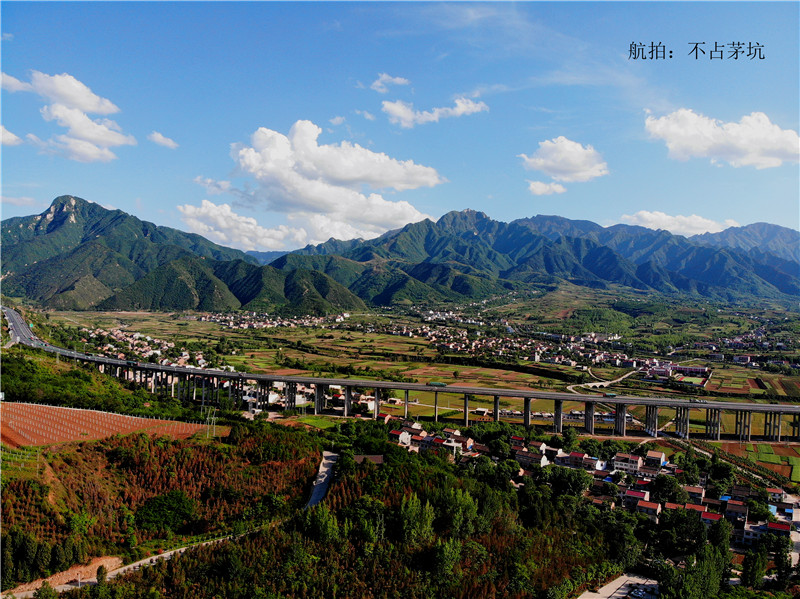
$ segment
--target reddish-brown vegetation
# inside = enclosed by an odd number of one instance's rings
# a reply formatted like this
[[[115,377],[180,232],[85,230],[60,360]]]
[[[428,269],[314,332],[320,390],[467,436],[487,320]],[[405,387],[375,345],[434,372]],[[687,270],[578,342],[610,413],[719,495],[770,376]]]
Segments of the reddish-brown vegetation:
[[[207,425],[164,420],[149,419],[97,411],[32,404],[4,402],[0,411],[0,436],[4,444],[13,447],[40,445],[101,439],[117,434],[125,434],[133,432],[146,432],[174,438],[187,438],[198,432],[206,433]]]

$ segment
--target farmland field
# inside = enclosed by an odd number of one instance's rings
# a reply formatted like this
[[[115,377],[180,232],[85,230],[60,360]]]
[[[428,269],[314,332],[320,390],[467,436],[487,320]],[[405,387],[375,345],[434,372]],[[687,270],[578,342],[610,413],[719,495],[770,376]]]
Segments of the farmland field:
[[[3,402],[0,414],[2,443],[13,448],[19,447],[47,445],[75,441],[84,441],[104,438],[117,434],[125,434],[139,431],[176,438],[187,438],[197,433],[205,435],[208,431],[208,425],[135,417],[96,411],[31,404]],[[227,434],[227,428],[216,427],[217,434]]]

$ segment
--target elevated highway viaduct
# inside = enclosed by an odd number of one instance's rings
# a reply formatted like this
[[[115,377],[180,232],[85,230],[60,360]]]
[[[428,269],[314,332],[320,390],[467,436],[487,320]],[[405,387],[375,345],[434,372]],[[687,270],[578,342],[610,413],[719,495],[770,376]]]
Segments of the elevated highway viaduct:
[[[492,420],[500,420],[500,398],[515,398],[523,401],[522,419],[525,426],[531,426],[531,403],[535,400],[553,401],[553,431],[561,434],[564,424],[564,402],[584,403],[583,422],[586,433],[595,434],[597,404],[613,406],[613,435],[627,436],[628,411],[631,406],[645,407],[644,431],[654,437],[658,435],[658,416],[661,409],[674,409],[675,435],[687,439],[690,434],[690,410],[704,415],[704,438],[720,440],[722,431],[722,413],[735,413],[734,439],[747,442],[760,433],[753,428],[753,414],[764,414],[763,438],[775,442],[786,440],[800,441],[800,406],[788,404],[766,404],[611,395],[578,395],[573,393],[447,385],[443,386],[403,382],[328,378],[225,371],[163,365],[123,360],[88,354],[54,346],[39,339],[16,311],[3,306],[13,341],[93,365],[103,371],[139,383],[155,393],[167,393],[179,399],[218,405],[225,396],[234,405],[245,400],[246,385],[257,408],[267,407],[270,389],[277,383],[283,383],[285,408],[292,409],[297,407],[298,386],[314,386],[313,410],[317,415],[327,408],[326,393],[332,385],[343,389],[345,416],[351,415],[355,389],[375,389],[373,417],[377,419],[382,401],[388,396],[388,391],[402,391],[404,395],[404,415],[408,417],[411,392],[432,392],[434,396],[434,419],[438,416],[439,393],[455,394],[463,396],[463,424],[468,427],[470,415],[470,399],[477,396],[493,398]],[[788,431],[782,430],[785,417],[789,420]]]

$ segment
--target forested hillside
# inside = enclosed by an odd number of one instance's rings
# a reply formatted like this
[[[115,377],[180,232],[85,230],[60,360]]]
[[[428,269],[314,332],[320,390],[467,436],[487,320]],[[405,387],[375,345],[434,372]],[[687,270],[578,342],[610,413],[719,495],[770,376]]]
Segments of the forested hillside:
[[[2,589],[69,567],[91,556],[120,554],[136,560],[171,539],[248,529],[287,514],[305,501],[306,493],[320,462],[319,441],[312,435],[282,427],[263,425],[247,429],[235,428],[227,440],[173,440],[141,434],[114,437],[101,441],[72,444],[41,453],[35,473],[3,471]]]

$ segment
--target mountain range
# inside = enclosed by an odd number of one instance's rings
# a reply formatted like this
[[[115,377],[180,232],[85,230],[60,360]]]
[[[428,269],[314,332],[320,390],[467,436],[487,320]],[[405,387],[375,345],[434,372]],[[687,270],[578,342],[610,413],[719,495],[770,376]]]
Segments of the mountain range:
[[[541,215],[505,223],[473,210],[450,212],[435,222],[425,219],[370,240],[333,240],[292,252],[245,253],[215,244],[199,236],[162,227],[72,196],[60,196],[40,215],[7,219],[2,222],[4,294],[26,297],[51,308],[70,309],[226,310],[239,308],[297,314],[318,314],[387,304],[475,300],[517,289],[555,285],[562,281],[594,288],[621,286],[647,292],[682,294],[725,300],[748,298],[792,299],[800,294],[800,232],[764,222],[691,237],[630,225],[601,226],[593,222]]]

